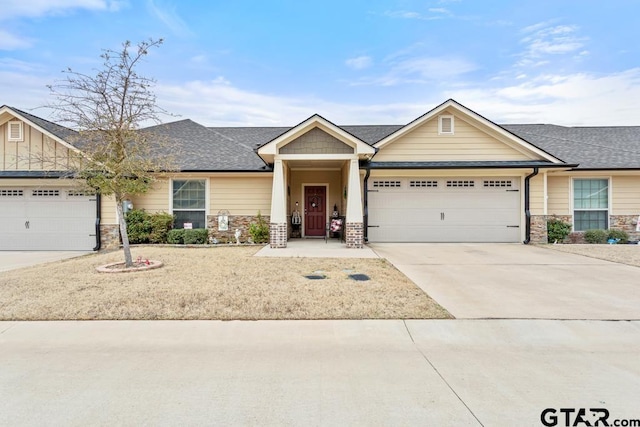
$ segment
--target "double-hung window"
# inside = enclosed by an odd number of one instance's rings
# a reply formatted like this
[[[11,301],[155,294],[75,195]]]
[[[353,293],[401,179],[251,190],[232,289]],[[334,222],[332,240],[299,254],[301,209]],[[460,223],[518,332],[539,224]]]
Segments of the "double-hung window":
[[[608,229],[609,205],[609,179],[574,179],[573,183],[574,209],[574,231],[583,231],[591,229]]]
[[[190,223],[194,229],[199,228],[206,228],[206,184],[205,180],[172,180],[172,211],[175,217],[174,228],[184,228],[184,223]]]

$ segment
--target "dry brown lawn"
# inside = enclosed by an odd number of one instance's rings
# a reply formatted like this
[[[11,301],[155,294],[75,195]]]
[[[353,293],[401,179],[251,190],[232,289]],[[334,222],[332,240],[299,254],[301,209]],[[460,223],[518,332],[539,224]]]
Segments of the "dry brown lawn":
[[[164,261],[165,266],[159,269],[136,273],[108,274],[95,272],[95,266],[122,260],[122,252],[94,254],[74,259],[0,273],[0,320],[186,319],[324,319],[449,318],[453,317],[384,259],[253,258],[259,247],[178,248],[135,247],[132,255]],[[370,281],[360,282],[349,279],[347,274],[363,273],[371,277]],[[303,277],[316,271],[328,277],[323,280],[310,280]]]
[[[558,244],[554,245],[540,245],[540,246],[559,251],[571,253],[590,257],[640,267],[640,245],[631,245],[619,244],[615,245],[603,244]]]

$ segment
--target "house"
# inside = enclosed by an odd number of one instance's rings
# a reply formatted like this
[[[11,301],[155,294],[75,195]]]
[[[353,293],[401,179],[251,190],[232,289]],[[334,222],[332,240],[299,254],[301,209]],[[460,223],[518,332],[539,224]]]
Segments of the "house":
[[[546,242],[546,221],[551,215],[572,223],[574,230],[619,228],[638,238],[637,222],[640,211],[640,127],[567,127],[542,124],[498,125],[451,99],[405,125],[339,126],[316,114],[294,127],[205,127],[188,119],[149,128],[179,148],[179,171],[156,182],[151,192],[131,199],[134,208],[174,213],[177,226],[207,227],[215,237],[240,229],[245,237],[249,225],[260,211],[270,224],[270,246],[284,248],[291,237],[291,217],[296,211],[301,215],[301,237],[323,237],[334,208],[345,221],[346,247],[358,248],[367,242]],[[115,203],[112,198],[78,192],[64,176],[70,155],[79,149],[70,143],[74,131],[5,105],[0,110],[0,250],[93,249],[117,246],[118,236]],[[221,230],[220,218],[228,221],[230,231]]]

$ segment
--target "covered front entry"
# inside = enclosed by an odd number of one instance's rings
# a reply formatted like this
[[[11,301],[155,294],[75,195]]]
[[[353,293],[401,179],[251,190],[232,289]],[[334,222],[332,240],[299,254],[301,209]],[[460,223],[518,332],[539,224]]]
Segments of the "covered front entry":
[[[369,205],[368,237],[370,242],[519,242],[521,237],[521,206],[520,177],[453,177],[387,178],[373,179],[368,195]]]
[[[356,137],[318,115],[314,115],[258,149],[260,157],[273,168],[273,177],[270,220],[270,247],[275,248],[285,248],[290,235],[290,229],[294,225],[292,219],[302,217],[302,237],[317,237],[325,235],[330,214],[329,208],[339,210],[344,219],[345,240],[347,248],[362,248],[364,241],[364,222],[362,198],[361,176],[359,164],[361,160],[369,160],[375,153],[375,149]]]

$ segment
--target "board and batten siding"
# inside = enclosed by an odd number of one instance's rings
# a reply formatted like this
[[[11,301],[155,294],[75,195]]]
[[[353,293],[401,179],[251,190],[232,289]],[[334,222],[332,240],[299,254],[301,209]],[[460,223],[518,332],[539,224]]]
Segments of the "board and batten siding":
[[[272,175],[264,175],[252,177],[236,177],[232,176],[220,177],[214,176],[210,177],[210,214],[215,214],[221,210],[228,210],[231,215],[256,215],[259,210],[264,215],[269,215],[271,207],[272,179]]]
[[[548,215],[572,215],[570,198],[571,192],[570,188],[571,184],[571,177],[567,176],[548,176],[547,181],[547,190],[548,198],[547,202],[548,210]]]
[[[612,214],[617,215],[640,215],[640,176],[613,176],[611,180],[612,194]]]
[[[458,116],[454,116],[454,135],[438,135],[438,118],[435,117],[407,134],[383,147],[374,157],[374,161],[481,161],[528,160],[532,158],[473,126]]]
[[[23,171],[32,170],[64,170],[68,168],[69,154],[69,149],[36,129],[23,122],[23,141],[8,141],[7,135],[8,129],[8,122],[0,125],[0,170],[19,170]]]

